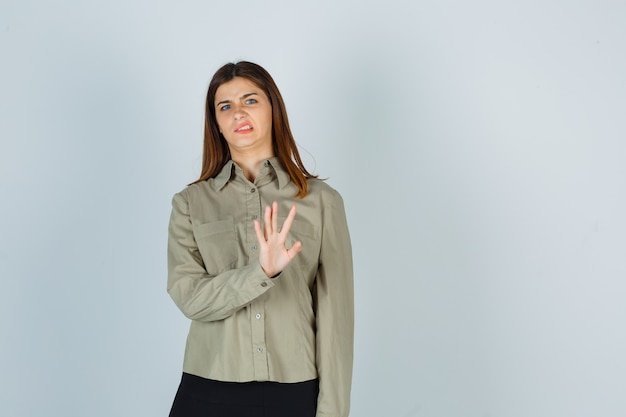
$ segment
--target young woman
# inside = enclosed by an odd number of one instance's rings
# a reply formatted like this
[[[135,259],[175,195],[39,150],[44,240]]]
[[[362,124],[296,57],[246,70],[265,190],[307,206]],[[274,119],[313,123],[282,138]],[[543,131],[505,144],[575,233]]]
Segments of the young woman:
[[[203,164],[201,178],[174,196],[169,229],[168,252],[168,291],[177,306],[191,321],[184,359],[182,379],[170,413],[171,417],[217,416],[222,417],[348,417],[353,355],[353,280],[351,246],[342,198],[336,191],[304,169],[289,125],[286,110],[280,93],[272,78],[262,67],[247,61],[224,65],[213,76],[207,92]]]

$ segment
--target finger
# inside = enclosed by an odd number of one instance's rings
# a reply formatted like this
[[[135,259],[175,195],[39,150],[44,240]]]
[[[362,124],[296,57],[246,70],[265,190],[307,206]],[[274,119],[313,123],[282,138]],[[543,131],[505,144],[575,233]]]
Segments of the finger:
[[[273,233],[278,233],[278,204],[275,200],[272,205],[272,229]]]
[[[261,228],[260,224],[258,220],[254,220],[254,227],[259,244],[261,244],[265,243],[266,239],[264,237],[263,232],[261,229]]]
[[[281,234],[287,234],[289,231],[292,225],[295,218],[296,212],[296,207],[297,206],[293,205],[290,210],[288,215],[283,224],[281,230]]]
[[[272,233],[271,214],[271,210],[269,205],[265,207],[264,220],[264,225],[265,239],[269,238],[267,237]]]

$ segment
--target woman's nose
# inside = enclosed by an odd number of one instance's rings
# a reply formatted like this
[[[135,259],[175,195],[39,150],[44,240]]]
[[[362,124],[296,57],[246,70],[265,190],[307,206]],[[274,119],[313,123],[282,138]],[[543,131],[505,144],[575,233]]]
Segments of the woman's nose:
[[[235,108],[234,116],[235,120],[239,120],[243,118],[246,114],[241,108],[237,108],[236,110]]]

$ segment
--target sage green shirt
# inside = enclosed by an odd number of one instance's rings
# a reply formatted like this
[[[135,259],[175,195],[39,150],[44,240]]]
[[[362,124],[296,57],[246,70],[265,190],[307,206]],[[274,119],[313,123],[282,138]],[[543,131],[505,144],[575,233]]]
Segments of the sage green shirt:
[[[188,373],[215,380],[240,382],[253,381],[299,382],[319,378],[318,417],[348,417],[352,371],[354,311],[353,300],[353,277],[351,247],[342,198],[334,189],[318,179],[308,179],[309,193],[304,199],[295,198],[297,189],[276,157],[263,162],[254,184],[247,180],[238,166],[230,160],[216,177],[188,187],[173,197],[168,246],[168,292],[181,311],[192,320],[186,346],[183,370]],[[287,248],[300,239],[303,249],[279,276],[272,279],[266,277],[258,261],[258,245],[253,223],[255,219],[262,221],[265,206],[279,202],[279,226],[294,203],[298,211],[287,240]]]

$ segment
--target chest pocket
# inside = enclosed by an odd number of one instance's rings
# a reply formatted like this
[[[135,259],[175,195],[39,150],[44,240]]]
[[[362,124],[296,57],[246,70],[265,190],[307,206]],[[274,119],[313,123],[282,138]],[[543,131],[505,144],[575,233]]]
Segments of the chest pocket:
[[[233,220],[231,219],[195,225],[194,224],[193,230],[196,241],[206,269],[209,275],[215,275],[224,271],[234,268],[237,262],[238,255],[237,252],[236,235]]]

